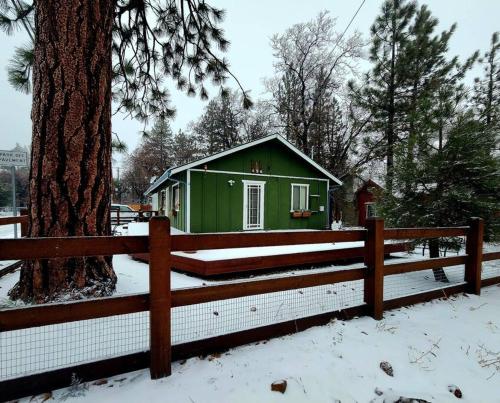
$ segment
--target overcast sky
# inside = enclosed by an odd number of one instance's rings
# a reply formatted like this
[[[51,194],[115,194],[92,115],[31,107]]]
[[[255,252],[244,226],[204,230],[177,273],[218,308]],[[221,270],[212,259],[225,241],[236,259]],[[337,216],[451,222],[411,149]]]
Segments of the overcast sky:
[[[231,0],[213,0],[209,3],[226,10],[226,19],[222,25],[231,44],[227,55],[233,71],[247,89],[251,90],[253,100],[261,97],[264,92],[262,79],[273,75],[273,58],[268,39],[274,34],[282,32],[295,23],[308,21],[313,18],[322,10],[329,10],[332,16],[337,18],[337,31],[343,31],[362,0],[317,0],[313,1],[295,0],[255,0],[251,1]],[[487,48],[492,32],[500,30],[500,0],[426,0],[419,3],[426,3],[440,22],[440,29],[446,29],[455,22],[459,24],[450,44],[450,55],[459,55],[463,60],[477,49],[483,52]],[[31,96],[20,93],[11,88],[7,81],[6,67],[15,47],[26,41],[26,36],[22,31],[8,37],[0,31],[0,149],[11,149],[18,143],[29,146],[31,135],[31,123],[30,118]],[[172,86],[172,102],[177,110],[177,115],[172,124],[174,130],[183,129],[200,115],[206,102],[183,95]],[[367,0],[349,30],[348,34],[357,29],[368,39],[369,28],[379,10],[382,0]],[[142,127],[140,123],[130,120],[125,120],[120,116],[114,116],[113,121],[113,128],[128,145],[131,151],[140,139],[138,132]],[[469,79],[480,73],[477,69]]]

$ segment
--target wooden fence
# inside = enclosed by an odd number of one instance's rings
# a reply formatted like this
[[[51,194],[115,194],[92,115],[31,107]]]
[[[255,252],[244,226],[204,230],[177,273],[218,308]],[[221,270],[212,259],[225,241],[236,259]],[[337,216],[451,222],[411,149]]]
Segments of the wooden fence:
[[[369,219],[366,230],[332,231],[181,235],[170,235],[170,223],[166,217],[153,217],[149,223],[149,236],[125,236],[46,238],[33,238],[0,240],[0,260],[18,260],[142,253],[149,253],[149,293],[8,309],[0,311],[0,333],[49,325],[149,311],[150,315],[150,350],[6,380],[0,382],[0,399],[7,400],[68,386],[74,374],[82,381],[88,381],[148,367],[153,379],[170,375],[172,361],[221,350],[259,340],[291,333],[326,323],[335,317],[348,318],[361,315],[369,315],[378,320],[382,318],[385,310],[425,301],[460,292],[479,294],[482,286],[500,283],[500,276],[481,281],[481,262],[500,258],[500,252],[483,253],[483,220],[474,218],[468,227],[441,228],[385,229],[383,220],[378,218]],[[186,289],[171,290],[170,283],[171,252],[210,249],[305,244],[303,243],[365,241],[365,267],[234,283]],[[345,282],[362,279],[364,286],[364,304],[348,308],[175,345],[171,345],[171,308],[210,302]],[[384,240],[447,237],[466,236],[466,255],[384,264]],[[384,280],[385,276],[465,264],[464,282],[456,285],[384,301]]]
[[[111,224],[114,226],[118,226],[132,222],[138,221],[139,222],[145,222],[149,221],[152,217],[160,215],[157,210],[140,210],[128,212],[122,212],[118,209],[119,210],[111,210]]]
[[[20,233],[21,237],[27,236],[28,230],[28,218],[26,209],[22,209],[21,212],[22,215],[18,216],[4,217],[0,217],[0,226],[11,225],[16,225],[20,224]],[[0,268],[0,278],[7,274],[11,273],[21,266],[21,262],[16,262]]]

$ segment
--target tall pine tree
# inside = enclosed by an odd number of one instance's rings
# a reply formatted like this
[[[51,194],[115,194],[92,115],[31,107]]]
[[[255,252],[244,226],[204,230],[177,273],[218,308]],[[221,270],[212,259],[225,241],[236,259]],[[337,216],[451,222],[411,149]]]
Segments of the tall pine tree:
[[[386,0],[383,4],[380,12],[371,28],[371,39],[370,60],[373,64],[372,71],[367,74],[361,86],[350,83],[352,95],[358,104],[369,112],[372,117],[369,131],[372,135],[371,144],[378,147],[378,156],[386,160],[386,191],[391,193],[393,186],[393,173],[395,148],[402,137],[405,130],[402,120],[405,93],[407,81],[407,67],[401,51],[405,46],[409,32],[409,28],[416,11],[416,3],[405,0]]]
[[[28,236],[33,237],[89,236],[110,235],[111,161],[111,125],[112,97],[119,109],[140,120],[145,120],[150,116],[169,117],[174,111],[170,104],[167,78],[171,78],[177,87],[191,95],[198,94],[205,100],[208,96],[204,83],[207,79],[220,86],[232,75],[219,51],[226,51],[229,43],[220,27],[224,12],[201,0],[167,0],[159,2],[150,0],[83,0],[19,1],[0,1],[0,28],[10,34],[18,26],[25,28],[32,36],[33,46],[27,53],[17,54],[13,68],[16,72],[14,83],[21,87],[33,80],[33,96],[32,117],[33,127]],[[28,301],[47,301],[61,296],[108,295],[115,290],[116,278],[110,257],[89,257],[24,262],[19,282],[9,295]],[[243,95],[245,106],[250,104],[248,97]]]

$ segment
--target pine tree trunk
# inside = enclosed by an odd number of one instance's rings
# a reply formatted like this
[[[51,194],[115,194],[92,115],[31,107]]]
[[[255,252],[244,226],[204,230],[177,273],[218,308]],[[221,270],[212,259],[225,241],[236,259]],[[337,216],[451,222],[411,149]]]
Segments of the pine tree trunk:
[[[32,115],[33,133],[29,196],[29,237],[90,236],[110,234],[111,154],[111,49],[114,0],[47,0],[36,2],[35,24],[36,28]],[[39,302],[52,300],[64,295],[76,298],[89,295],[97,296],[108,295],[115,290],[116,278],[110,257],[56,259],[26,262],[22,267],[20,281],[10,293],[10,297]]]
[[[437,239],[430,239],[429,242],[429,254],[430,258],[436,258],[440,257],[439,244],[439,239],[435,238]],[[449,281],[443,269],[444,268],[436,268],[434,269],[433,270],[433,274],[436,281],[448,283]]]

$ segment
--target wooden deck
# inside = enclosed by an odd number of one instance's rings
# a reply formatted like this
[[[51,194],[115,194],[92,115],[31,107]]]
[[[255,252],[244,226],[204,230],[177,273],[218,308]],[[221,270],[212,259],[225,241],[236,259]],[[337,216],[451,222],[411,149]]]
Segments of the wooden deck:
[[[331,250],[270,255],[266,256],[256,256],[241,258],[213,260],[204,260],[194,257],[179,256],[173,252],[171,256],[172,268],[179,271],[191,273],[204,277],[208,277],[254,271],[307,266],[318,264],[326,264],[346,260],[364,259],[364,247],[353,247]],[[386,244],[384,248],[384,253],[388,255],[392,253],[407,251],[409,247],[409,242],[399,242],[401,243]],[[149,264],[149,253],[137,253],[130,255],[135,259]]]

